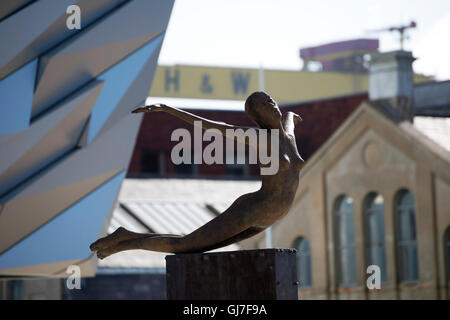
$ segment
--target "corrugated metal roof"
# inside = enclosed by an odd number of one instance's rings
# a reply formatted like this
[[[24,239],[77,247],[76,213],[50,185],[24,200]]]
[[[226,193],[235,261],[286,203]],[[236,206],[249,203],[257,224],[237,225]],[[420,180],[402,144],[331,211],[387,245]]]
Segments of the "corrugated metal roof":
[[[156,233],[169,234],[175,234],[186,235],[214,218],[215,216],[206,206],[206,204],[192,203],[149,202],[137,201],[123,201],[123,205],[127,208],[149,229]]]
[[[123,201],[115,208],[108,231],[110,233],[114,232],[120,225],[131,231],[144,233],[150,231],[156,233],[185,235],[190,233],[211,220],[216,216],[216,212],[222,212],[230,206],[226,203],[209,204],[203,203],[173,202],[155,202],[133,201]]]
[[[260,188],[262,182],[257,180],[243,181],[220,180],[204,179],[179,179],[159,178],[157,179],[126,179],[123,181],[119,196],[119,201],[135,201],[158,202],[178,202],[201,203],[216,203],[221,202],[230,203],[243,194],[256,191]]]
[[[122,226],[131,231],[141,233],[149,232],[148,228],[138,221],[118,204],[117,204],[112,216],[108,229],[108,233],[111,233],[121,226]]]
[[[111,233],[121,225],[131,231],[143,233],[147,232],[180,234],[184,235],[189,233],[211,220],[218,214],[224,212],[240,195],[258,190],[261,185],[261,181],[238,181],[195,179],[124,179],[119,195],[118,202],[112,216],[108,232]]]
[[[221,213],[225,211],[231,204],[229,203],[215,203],[210,205],[214,208],[212,209],[216,211],[219,213]]]
[[[229,206],[225,203],[213,204],[178,202],[156,202],[134,201],[120,201],[119,197],[119,203],[116,207],[113,213],[107,233],[111,233],[121,226],[131,231],[143,233],[147,233],[150,231],[156,233],[185,235],[190,233],[209,221],[217,215],[208,208],[226,208]],[[134,250],[117,253],[99,262],[99,268],[117,268],[121,269],[144,268],[165,268],[165,253],[156,252],[141,250]],[[240,249],[236,243],[213,251],[230,251]]]

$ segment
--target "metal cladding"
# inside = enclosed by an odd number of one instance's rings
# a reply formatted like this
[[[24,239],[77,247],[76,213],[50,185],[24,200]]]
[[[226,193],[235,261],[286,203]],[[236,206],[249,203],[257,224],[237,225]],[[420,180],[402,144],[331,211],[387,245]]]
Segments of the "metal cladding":
[[[0,267],[0,275],[67,277],[66,268],[70,265],[80,265],[82,276],[93,276],[96,270],[96,257],[89,251],[89,244],[105,233],[119,190],[127,169],[142,116],[129,113],[147,97],[155,71],[159,54],[173,5],[173,1],[159,0],[146,1],[136,0],[60,1],[42,0],[31,1],[5,1],[0,4]],[[66,21],[72,15],[68,9],[72,4],[79,7],[81,28],[70,29]]]

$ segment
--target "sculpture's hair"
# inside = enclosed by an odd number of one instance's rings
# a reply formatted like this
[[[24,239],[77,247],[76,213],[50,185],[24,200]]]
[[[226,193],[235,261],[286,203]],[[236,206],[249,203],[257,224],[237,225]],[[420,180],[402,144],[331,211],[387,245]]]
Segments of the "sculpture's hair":
[[[266,126],[261,118],[257,109],[257,104],[255,103],[256,97],[263,95],[268,95],[264,92],[262,91],[258,91],[253,93],[246,99],[245,106],[245,111],[248,116],[257,126],[261,128],[265,128]]]

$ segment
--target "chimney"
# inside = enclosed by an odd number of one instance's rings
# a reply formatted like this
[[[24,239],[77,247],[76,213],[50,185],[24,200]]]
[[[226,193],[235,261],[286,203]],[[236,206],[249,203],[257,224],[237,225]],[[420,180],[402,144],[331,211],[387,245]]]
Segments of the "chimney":
[[[369,66],[369,100],[376,102],[387,102],[396,112],[402,118],[412,121],[414,116],[413,101],[413,73],[412,64],[415,59],[411,52],[400,50],[398,51],[372,54]]]

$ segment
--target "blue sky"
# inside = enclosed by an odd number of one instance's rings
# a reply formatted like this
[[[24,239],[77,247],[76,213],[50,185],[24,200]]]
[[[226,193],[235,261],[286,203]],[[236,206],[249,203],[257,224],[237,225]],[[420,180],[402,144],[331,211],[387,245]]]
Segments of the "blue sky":
[[[159,60],[159,64],[186,64],[243,67],[263,67],[273,69],[300,69],[302,65],[299,55],[300,48],[336,41],[364,37],[380,39],[380,51],[394,50],[399,48],[398,35],[394,33],[371,33],[369,30],[403,24],[407,24],[414,19],[419,27],[408,32],[410,39],[405,42],[405,48],[412,51],[418,59],[414,64],[415,71],[429,75],[434,75],[440,80],[450,80],[450,0],[324,0],[320,1],[286,0],[176,0]]]

